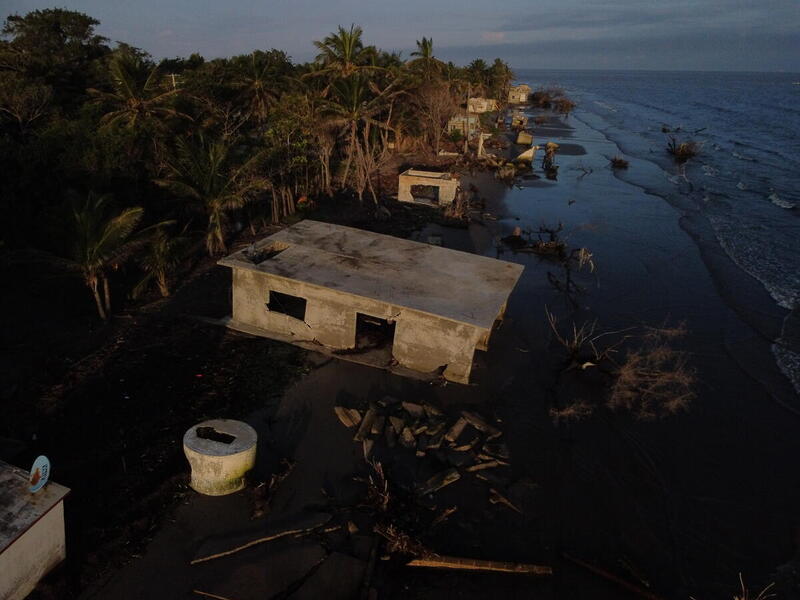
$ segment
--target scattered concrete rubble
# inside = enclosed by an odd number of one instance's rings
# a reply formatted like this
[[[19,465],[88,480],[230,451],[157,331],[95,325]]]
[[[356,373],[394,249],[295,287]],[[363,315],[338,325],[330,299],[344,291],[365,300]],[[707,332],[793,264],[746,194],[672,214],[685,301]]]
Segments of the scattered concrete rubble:
[[[434,494],[464,477],[474,477],[490,486],[489,500],[491,504],[504,506],[517,512],[522,512],[500,492],[510,481],[510,449],[500,440],[502,432],[495,423],[488,421],[474,411],[462,411],[454,416],[448,416],[433,405],[401,401],[388,396],[364,410],[336,405],[335,412],[343,426],[356,429],[353,440],[361,444],[364,460],[371,462],[392,462],[401,451],[419,461],[426,461],[428,469],[419,468],[415,471],[420,474],[432,472],[429,476],[418,477],[414,483],[414,494],[422,497]]]

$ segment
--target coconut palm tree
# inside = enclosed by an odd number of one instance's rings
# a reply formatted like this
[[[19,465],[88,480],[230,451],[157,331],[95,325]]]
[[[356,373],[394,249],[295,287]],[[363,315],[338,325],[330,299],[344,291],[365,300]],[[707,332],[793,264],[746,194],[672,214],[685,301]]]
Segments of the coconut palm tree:
[[[412,52],[410,56],[417,57],[407,64],[413,69],[418,69],[428,79],[441,74],[444,64],[433,56],[433,42],[432,38],[423,37],[421,41],[416,40],[417,50]]]
[[[488,71],[488,76],[493,97],[504,100],[507,98],[511,83],[515,79],[515,75],[507,64],[497,57]]]
[[[246,69],[233,83],[233,87],[241,92],[249,113],[260,123],[266,121],[269,111],[278,98],[278,94],[274,87],[276,80],[274,73],[274,65],[269,59],[268,55],[263,52],[257,51],[250,55]]]
[[[73,241],[71,255],[67,260],[67,265],[80,271],[87,286],[92,292],[99,316],[105,321],[109,318],[111,310],[111,296],[108,277],[109,271],[116,270],[142,240],[142,232],[134,235],[135,230],[142,218],[145,209],[138,207],[132,207],[110,214],[110,196],[89,193],[83,202],[74,204],[72,212],[73,220]]]
[[[346,158],[340,184],[345,186],[349,178],[352,162],[358,153],[359,135],[358,137],[359,125],[367,126],[372,125],[385,128],[386,124],[376,121],[375,117],[387,107],[387,103],[396,93],[392,91],[394,84],[390,84],[381,91],[363,75],[359,74],[337,82],[332,85],[332,99],[326,102],[324,111],[334,122],[340,126],[343,135],[347,141]]]
[[[266,178],[257,175],[253,172],[262,157],[260,152],[255,154],[243,164],[237,166],[233,142],[218,140],[207,140],[201,133],[194,143],[178,138],[175,158],[167,163],[168,177],[153,180],[156,184],[169,190],[177,196],[189,199],[194,210],[203,213],[207,220],[205,243],[210,256],[227,250],[226,239],[229,228],[229,213],[255,199],[258,193],[269,188],[270,184]]]
[[[180,89],[171,89],[164,91],[160,84],[161,80],[157,66],[150,67],[142,58],[129,51],[118,51],[112,58],[109,67],[113,91],[107,92],[91,88],[87,90],[96,103],[101,103],[111,108],[101,119],[101,125],[108,126],[122,124],[132,129],[149,122],[161,128],[163,119],[170,117],[190,118],[169,106],[173,97],[180,93]]]
[[[165,228],[161,227],[155,232],[145,250],[140,256],[138,262],[146,274],[133,290],[133,298],[137,297],[149,287],[152,282],[156,283],[162,297],[168,297],[170,293],[170,280],[184,260],[190,248],[190,240],[186,233],[186,227],[180,235],[171,235]]]
[[[335,78],[345,78],[361,71],[375,70],[379,67],[367,63],[375,53],[374,47],[364,47],[362,40],[363,31],[361,27],[351,24],[349,31],[339,25],[337,33],[332,33],[321,41],[314,41],[315,47],[321,51],[316,58],[316,62],[323,68],[312,72],[308,75],[329,75]]]

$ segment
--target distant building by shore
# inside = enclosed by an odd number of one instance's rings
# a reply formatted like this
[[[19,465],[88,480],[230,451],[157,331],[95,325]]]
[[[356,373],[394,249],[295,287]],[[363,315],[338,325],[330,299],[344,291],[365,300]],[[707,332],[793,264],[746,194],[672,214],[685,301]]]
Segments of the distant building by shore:
[[[531,87],[525,84],[510,87],[508,95],[508,103],[528,103],[530,95],[532,91]]]

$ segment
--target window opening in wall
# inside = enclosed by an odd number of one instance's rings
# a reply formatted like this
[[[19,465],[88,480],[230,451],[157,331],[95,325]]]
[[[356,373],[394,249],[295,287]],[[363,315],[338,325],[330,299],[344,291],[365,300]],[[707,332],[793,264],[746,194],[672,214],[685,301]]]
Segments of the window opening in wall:
[[[357,350],[386,349],[390,352],[393,344],[395,331],[395,323],[383,319],[360,313],[356,313],[356,336],[355,345]]]
[[[415,201],[437,205],[439,204],[439,187],[430,185],[412,185],[410,189],[411,194]]]
[[[269,301],[266,307],[271,311],[281,313],[299,320],[305,320],[307,300],[303,298],[275,291],[269,291]]]

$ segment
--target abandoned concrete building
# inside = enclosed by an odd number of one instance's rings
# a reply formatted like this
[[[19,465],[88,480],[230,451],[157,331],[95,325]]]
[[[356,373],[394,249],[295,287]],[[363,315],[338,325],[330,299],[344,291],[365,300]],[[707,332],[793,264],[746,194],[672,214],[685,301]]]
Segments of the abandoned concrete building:
[[[532,90],[531,87],[525,84],[510,87],[508,95],[508,103],[528,103]]]
[[[470,114],[466,115],[462,114],[453,117],[448,121],[447,128],[447,132],[451,134],[458,131],[465,136],[470,136],[479,131],[480,131],[480,119],[478,115],[474,114]]]
[[[398,200],[402,202],[411,202],[437,206],[442,206],[450,204],[454,201],[459,187],[459,180],[449,173],[444,173],[409,169],[399,175],[398,182]]]
[[[406,370],[434,375],[441,374],[450,381],[469,383],[475,350],[486,350],[495,323],[504,316],[507,300],[523,270],[522,265],[337,225],[304,220],[218,262],[232,269],[232,316],[227,326],[237,330],[292,343],[308,349],[318,350],[353,360],[352,356],[365,357],[357,361],[411,375]]]
[[[498,103],[496,99],[485,98],[481,97],[475,97],[467,99],[467,108],[469,113],[480,114],[497,110],[498,108]]]

